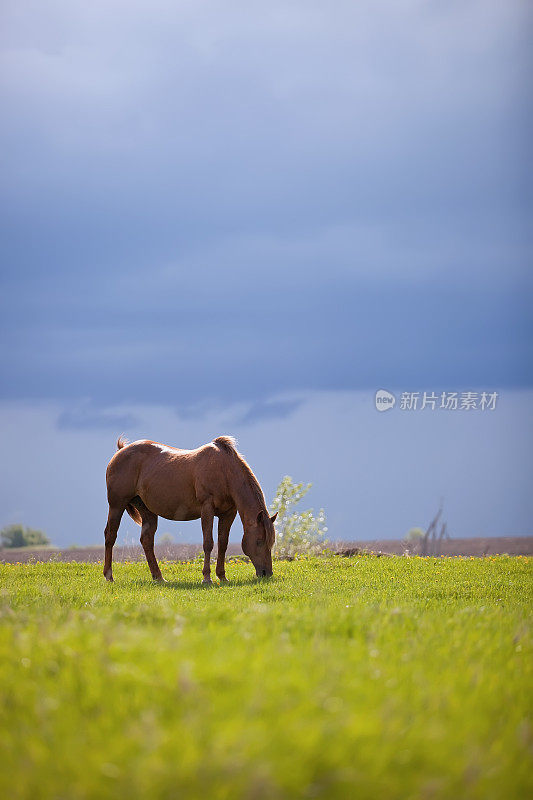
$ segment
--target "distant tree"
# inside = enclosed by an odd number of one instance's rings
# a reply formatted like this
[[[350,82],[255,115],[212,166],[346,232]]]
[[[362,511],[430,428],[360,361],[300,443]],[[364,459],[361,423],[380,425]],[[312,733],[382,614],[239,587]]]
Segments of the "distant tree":
[[[6,548],[13,548],[46,545],[50,544],[48,537],[41,531],[29,528],[17,523],[4,527],[0,532],[0,538],[2,546]]]
[[[422,539],[423,539],[425,535],[425,531],[419,527],[415,527],[410,529],[405,537],[407,542],[413,546],[419,544]]]
[[[271,511],[278,513],[276,524],[276,541],[274,549],[274,555],[280,557],[293,557],[298,554],[309,554],[318,553],[326,543],[325,534],[327,530],[324,510],[320,509],[316,518],[313,513],[313,509],[302,511],[294,510],[296,506],[308,492],[312,484],[295,483],[290,476],[285,476],[280,483],[271,506]]]
[[[174,537],[171,533],[167,532],[166,531],[159,539],[159,543],[162,544],[171,544],[175,542]]]

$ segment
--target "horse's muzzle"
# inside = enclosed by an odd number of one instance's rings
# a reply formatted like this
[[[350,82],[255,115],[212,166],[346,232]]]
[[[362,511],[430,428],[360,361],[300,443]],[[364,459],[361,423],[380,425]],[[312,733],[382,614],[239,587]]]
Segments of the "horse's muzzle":
[[[258,578],[268,578],[272,577],[273,573],[272,570],[268,571],[267,569],[263,568],[257,568],[256,570],[256,574]]]

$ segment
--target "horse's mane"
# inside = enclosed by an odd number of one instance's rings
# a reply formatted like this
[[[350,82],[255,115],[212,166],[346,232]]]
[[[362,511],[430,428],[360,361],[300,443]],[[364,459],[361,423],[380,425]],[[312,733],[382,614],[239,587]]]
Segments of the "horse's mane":
[[[213,443],[230,455],[237,463],[240,467],[255,498],[259,505],[259,509],[265,512],[267,518],[270,520],[266,506],[264,495],[257,479],[251,468],[242,454],[237,451],[237,442],[235,438],[231,436],[219,436],[213,440]],[[275,534],[273,524],[264,523],[269,546],[272,546]]]
[[[239,465],[244,473],[254,496],[259,503],[261,510],[266,508],[263,492],[255,475],[242,454],[236,450],[237,442],[235,438],[231,436],[219,436],[212,442],[232,456]]]

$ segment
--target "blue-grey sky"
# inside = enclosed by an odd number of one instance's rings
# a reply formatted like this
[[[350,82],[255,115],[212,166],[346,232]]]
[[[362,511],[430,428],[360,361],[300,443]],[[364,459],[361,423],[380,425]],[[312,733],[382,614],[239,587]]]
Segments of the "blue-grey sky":
[[[465,0],[465,2],[4,2],[0,40],[3,123],[0,131],[2,175],[0,230],[2,239],[0,401],[9,430],[16,432],[11,447],[30,448],[31,440],[24,427],[30,418],[53,426],[47,442],[50,471],[60,476],[64,442],[110,441],[122,430],[193,447],[210,436],[215,421],[249,432],[249,461],[262,463],[262,430],[279,445],[263,465],[271,484],[305,448],[303,440],[286,444],[291,419],[303,438],[322,428],[334,397],[368,398],[378,387],[400,390],[498,389],[503,396],[521,398],[512,424],[529,436],[527,390],[532,384],[531,10],[518,0]],[[57,527],[57,539],[68,537],[61,517],[44,511],[50,495],[38,483],[24,502],[9,505],[11,496],[1,489],[0,510],[7,522],[17,515],[32,524]],[[314,481],[317,494],[334,504],[339,536],[348,537],[352,510],[334,494],[334,464],[323,475],[320,495],[315,468],[294,477]],[[525,532],[532,510],[525,494],[514,493],[512,525]],[[86,461],[78,488],[100,487],[102,464]],[[518,459],[495,443],[502,470],[518,470]],[[457,508],[457,521],[463,531],[475,523],[475,508]],[[339,470],[360,470],[362,454],[351,449]],[[430,492],[419,475],[411,517]],[[347,441],[360,423],[348,412],[342,419]],[[411,452],[423,452],[425,433],[415,426]],[[450,437],[441,424],[437,449],[449,455]],[[89,536],[95,521],[76,523],[82,540]],[[503,518],[511,519],[511,498],[501,500]],[[400,440],[389,440],[394,464]],[[396,527],[392,507],[387,524],[392,534]],[[300,428],[295,419],[309,418],[310,429]]]

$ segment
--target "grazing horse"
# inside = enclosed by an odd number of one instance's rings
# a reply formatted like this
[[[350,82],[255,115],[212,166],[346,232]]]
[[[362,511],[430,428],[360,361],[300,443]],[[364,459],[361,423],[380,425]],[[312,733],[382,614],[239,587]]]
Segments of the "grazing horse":
[[[119,437],[116,452],[108,464],[106,475],[109,512],[105,533],[105,552],[104,577],[112,582],[112,552],[124,510],[142,527],[140,538],[153,579],[164,581],[154,553],[154,540],[159,516],[169,520],[185,521],[201,518],[204,552],[203,583],[211,584],[210,561],[213,544],[213,518],[218,516],[218,550],[216,574],[221,582],[226,582],[225,558],[230,528],[238,511],[243,525],[242,550],[251,559],[258,577],[272,576],[271,550],[275,539],[274,521],[277,515],[269,516],[261,488],[253,472],[241,454],[237,452],[235,439],[222,435],[210,443],[193,450],[184,450],[145,440],[128,443],[124,437]]]

